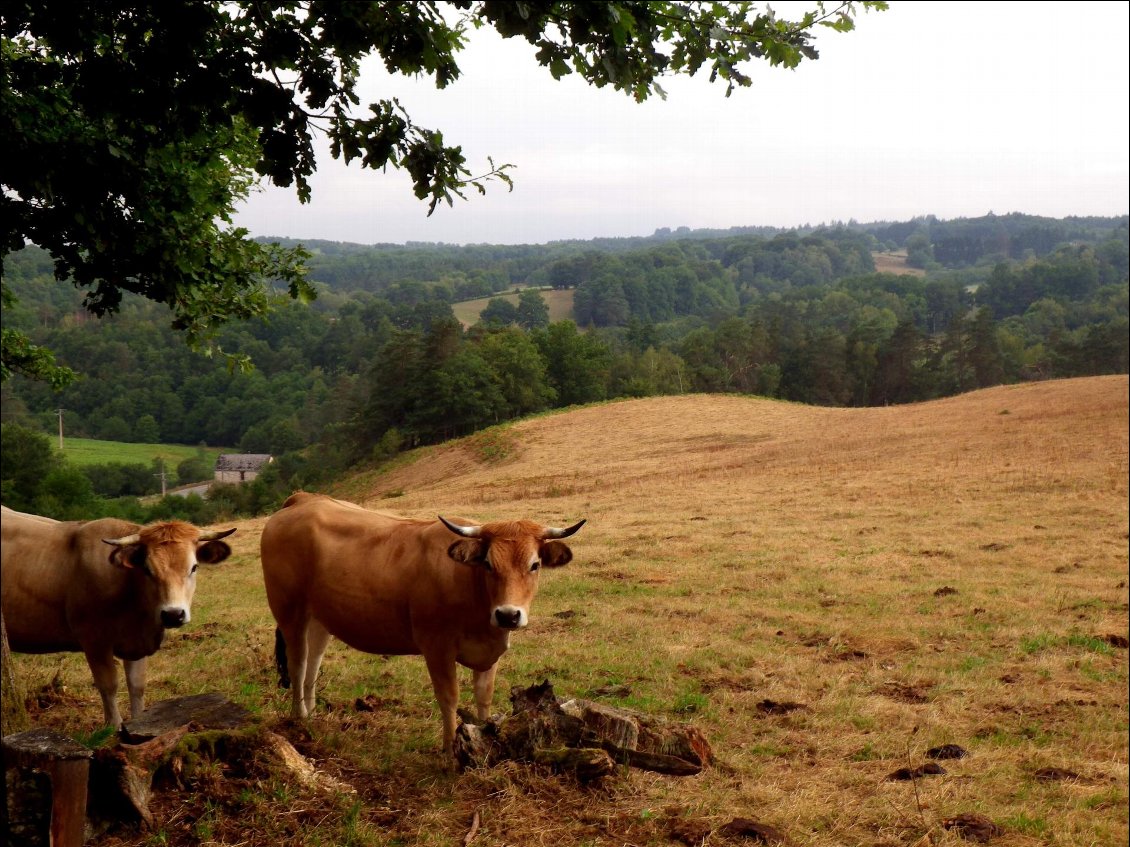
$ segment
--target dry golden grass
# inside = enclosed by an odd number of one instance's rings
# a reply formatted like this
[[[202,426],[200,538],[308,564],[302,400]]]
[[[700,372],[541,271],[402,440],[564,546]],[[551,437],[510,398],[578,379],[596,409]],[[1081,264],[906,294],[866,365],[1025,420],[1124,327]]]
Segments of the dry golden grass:
[[[452,307],[455,316],[466,328],[478,322],[480,314],[490,301],[496,297],[508,301],[517,307],[519,298],[517,293],[503,293],[489,297],[455,303]],[[554,290],[539,291],[548,308],[550,323],[573,318],[573,290]]]
[[[881,273],[899,274],[904,275],[925,276],[925,270],[908,266],[906,262],[907,258],[905,251],[896,252],[872,252],[876,272]]]
[[[321,692],[328,704],[305,731],[283,721],[288,699],[273,688],[272,631],[256,555],[263,520],[240,522],[234,560],[202,576],[191,626],[152,660],[152,698],[219,690],[259,712],[328,770],[360,787],[359,800],[340,800],[314,815],[312,799],[270,783],[202,811],[200,796],[170,798],[162,832],[124,843],[257,843],[300,844],[444,845],[461,843],[475,812],[482,816],[474,845],[662,845],[745,816],[784,830],[798,846],[967,844],[941,822],[960,813],[983,813],[1003,828],[998,845],[1111,845],[1128,843],[1127,652],[1105,638],[1127,634],[1128,379],[1118,376],[1002,387],[915,406],[831,410],[735,396],[680,396],[618,402],[531,419],[421,452],[386,472],[369,471],[342,481],[337,496],[414,516],[457,514],[483,519],[521,516],[558,524],[590,520],[571,542],[577,559],[569,567],[545,574],[531,620],[502,661],[496,709],[504,710],[508,688],[550,678],[559,694],[580,695],[615,684],[629,689],[609,702],[694,722],[713,743],[718,763],[694,779],[625,772],[598,789],[518,764],[455,776],[440,770],[437,713],[420,659],[365,656],[333,644],[324,667]],[[92,727],[100,710],[80,658],[18,657],[20,672],[34,690],[61,667],[67,700],[38,714],[41,722],[73,730]],[[888,773],[925,764],[927,748],[958,743],[969,756],[941,763],[948,773],[908,782],[886,781]],[[352,701],[369,693],[385,702],[377,712],[357,712]],[[766,714],[765,700],[803,704],[787,714]],[[731,844],[715,832],[705,844]]]

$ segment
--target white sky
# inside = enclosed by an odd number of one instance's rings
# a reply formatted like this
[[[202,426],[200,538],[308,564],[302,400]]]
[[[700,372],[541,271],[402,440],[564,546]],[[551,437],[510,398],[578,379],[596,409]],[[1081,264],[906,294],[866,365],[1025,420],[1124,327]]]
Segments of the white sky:
[[[514,192],[497,182],[427,217],[427,203],[415,199],[406,175],[347,167],[321,152],[310,204],[299,204],[292,190],[269,187],[253,195],[237,214],[236,223],[256,235],[373,243],[435,242],[507,244],[650,235],[659,227],[791,226],[846,221],[905,220],[930,213],[944,219],[1016,212],[1049,216],[1126,214],[1130,209],[1130,143],[1128,137],[1130,2],[1025,3],[892,1],[887,12],[860,14],[855,32],[842,34],[821,28],[816,41],[821,57],[792,71],[753,66],[754,85],[724,97],[724,86],[700,77],[663,81],[668,97],[637,104],[627,95],[590,87],[573,75],[557,82],[533,60],[530,45],[480,29],[459,57],[463,78],[440,92],[427,80],[388,76],[378,62],[364,65],[360,103],[397,96],[416,124],[443,131],[446,143],[461,145],[473,174],[487,171],[487,156],[513,164]],[[780,13],[797,4],[773,3]]]

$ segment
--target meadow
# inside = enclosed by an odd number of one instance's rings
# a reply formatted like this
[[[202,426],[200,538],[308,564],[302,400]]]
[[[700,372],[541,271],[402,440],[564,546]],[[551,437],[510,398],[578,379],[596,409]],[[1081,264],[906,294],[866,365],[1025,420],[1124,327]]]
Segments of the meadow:
[[[501,299],[518,306],[518,292],[501,293],[487,297],[452,304],[452,309],[457,319],[465,326],[471,326],[477,322],[482,311],[488,304],[491,299]],[[550,323],[573,318],[573,300],[574,290],[542,290],[540,293],[548,308]]]
[[[560,526],[585,518],[569,567],[543,573],[529,628],[516,634],[500,668],[495,710],[505,712],[509,688],[550,680],[559,695],[581,696],[694,724],[709,739],[717,760],[697,777],[672,777],[625,769],[597,786],[517,762],[458,774],[445,770],[438,748],[439,721],[422,659],[363,655],[332,643],[322,670],[319,711],[303,726],[286,719],[289,697],[275,687],[272,620],[264,598],[257,544],[265,519],[237,521],[232,560],[200,574],[192,622],[150,660],[149,700],[220,690],[288,738],[323,771],[353,786],[357,793],[326,796],[278,776],[221,774],[160,798],[155,831],[101,837],[97,845],[185,844],[526,845],[547,847],[755,843],[722,835],[717,828],[739,816],[772,825],[797,846],[970,844],[945,824],[959,814],[982,814],[1001,828],[990,844],[1087,846],[1128,844],[1128,379],[1114,376],[999,387],[923,404],[867,409],[818,408],[742,396],[705,395],[647,398],[578,408],[494,428],[339,480],[334,496],[412,516],[525,517]],[[89,732],[101,714],[85,665],[78,656],[15,657],[37,723],[76,733]],[[926,751],[950,743],[966,750],[965,758],[940,761],[944,772],[896,781],[890,775],[931,762]]]
[[[195,456],[199,448],[195,446],[107,441],[66,436],[63,440],[63,456],[75,465],[105,464],[112,463],[148,465],[157,459],[162,459],[168,469],[175,470],[178,463]],[[220,448],[203,448],[212,463],[224,450]]]

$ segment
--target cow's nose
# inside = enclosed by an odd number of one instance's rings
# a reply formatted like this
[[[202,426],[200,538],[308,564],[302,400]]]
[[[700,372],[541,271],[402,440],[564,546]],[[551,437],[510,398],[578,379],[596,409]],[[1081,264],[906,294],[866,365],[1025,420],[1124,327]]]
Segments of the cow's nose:
[[[500,608],[495,610],[495,620],[498,627],[505,629],[514,629],[518,628],[521,622],[521,610],[510,608]]]
[[[170,609],[163,609],[160,614],[162,625],[167,628],[179,628],[185,624],[187,617],[186,611],[182,608],[174,608]]]

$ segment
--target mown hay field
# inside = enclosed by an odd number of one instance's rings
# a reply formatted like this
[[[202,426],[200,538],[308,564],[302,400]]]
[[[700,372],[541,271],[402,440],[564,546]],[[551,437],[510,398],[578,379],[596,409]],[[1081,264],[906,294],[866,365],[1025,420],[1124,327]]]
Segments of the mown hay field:
[[[478,322],[481,313],[492,299],[501,299],[510,302],[513,306],[518,306],[519,296],[515,290],[473,300],[459,302],[451,305],[455,316],[464,326],[470,326]],[[546,304],[550,321],[555,322],[573,318],[573,289],[544,289],[539,292]]]
[[[287,696],[275,688],[272,621],[264,597],[257,549],[264,519],[238,522],[234,559],[201,575],[192,623],[151,660],[150,699],[218,690],[249,708],[357,794],[326,798],[280,778],[224,773],[161,797],[156,832],[102,837],[101,844],[280,844],[457,845],[474,830],[473,845],[736,845],[717,828],[739,816],[772,825],[797,846],[970,844],[943,824],[961,814],[983,814],[1001,829],[989,843],[1000,845],[1115,845],[1128,843],[1128,489],[1128,379],[1116,376],[994,388],[930,403],[875,409],[829,409],[737,396],[679,396],[616,402],[531,419],[413,454],[389,469],[364,471],[340,482],[335,496],[413,516],[525,517],[560,526],[585,517],[570,566],[544,574],[529,628],[515,635],[499,674],[496,710],[505,711],[509,687],[550,680],[560,695],[584,696],[694,724],[711,741],[717,762],[695,778],[624,771],[596,787],[519,763],[457,774],[441,767],[438,716],[422,660],[361,655],[333,643],[322,670],[320,711],[302,727],[286,721]],[[101,708],[79,657],[16,657],[38,722],[78,733],[96,725]],[[898,782],[888,776],[929,762],[928,749],[958,744],[968,755],[939,762],[946,772]]]

